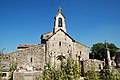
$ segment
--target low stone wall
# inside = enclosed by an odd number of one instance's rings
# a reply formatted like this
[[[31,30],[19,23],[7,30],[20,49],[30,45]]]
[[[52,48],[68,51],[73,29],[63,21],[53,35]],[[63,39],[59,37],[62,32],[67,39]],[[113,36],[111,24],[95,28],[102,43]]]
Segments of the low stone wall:
[[[83,61],[84,63],[84,68],[85,72],[94,70],[97,71],[101,71],[99,70],[103,69],[103,61],[98,60],[94,59],[90,59]]]
[[[14,72],[13,76],[13,80],[37,80],[37,77],[39,77],[40,73],[39,71],[34,71],[26,72],[28,71],[24,72]]]

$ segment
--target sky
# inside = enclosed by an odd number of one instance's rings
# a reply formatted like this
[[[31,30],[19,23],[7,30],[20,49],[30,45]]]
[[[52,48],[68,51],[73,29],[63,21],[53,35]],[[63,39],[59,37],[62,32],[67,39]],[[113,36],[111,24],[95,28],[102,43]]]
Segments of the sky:
[[[41,34],[52,31],[54,26],[54,18],[57,13],[58,13],[58,9],[59,5],[62,9],[62,12],[66,18],[66,23],[67,33],[73,38],[81,43],[86,45],[90,47],[94,44],[99,42],[104,43],[105,40],[110,43],[114,43],[116,46],[120,48],[120,0],[0,0],[0,50],[4,49],[3,53],[8,53],[16,51],[18,46],[21,44],[40,44],[40,38]]]

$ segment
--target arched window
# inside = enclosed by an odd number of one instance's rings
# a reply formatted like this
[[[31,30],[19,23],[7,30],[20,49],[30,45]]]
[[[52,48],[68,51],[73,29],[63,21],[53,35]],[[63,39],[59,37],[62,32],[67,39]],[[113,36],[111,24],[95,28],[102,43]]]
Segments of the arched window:
[[[59,18],[58,21],[58,26],[61,27],[62,27],[62,18]]]

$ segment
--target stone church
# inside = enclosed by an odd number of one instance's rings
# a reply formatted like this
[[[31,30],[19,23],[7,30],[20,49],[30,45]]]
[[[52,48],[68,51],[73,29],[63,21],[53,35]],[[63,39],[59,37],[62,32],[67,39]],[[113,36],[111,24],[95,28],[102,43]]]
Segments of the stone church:
[[[57,57],[61,55],[65,57],[65,60],[69,54],[71,54],[73,59],[78,59],[78,55],[79,56],[81,60],[85,60],[89,59],[89,47],[85,46],[85,45],[78,42],[74,39],[67,33],[66,26],[65,17],[62,13],[61,8],[59,8],[58,11],[57,15],[54,18],[54,24],[53,31],[51,32],[46,33],[41,35],[41,44],[22,44],[17,47],[19,49],[16,51],[8,54],[8,58],[6,59],[8,59],[12,62],[16,62],[18,68],[21,67],[22,67],[26,68],[31,66],[33,67],[37,67],[43,69],[45,64],[49,62],[49,61],[57,63],[61,62],[60,61]]]

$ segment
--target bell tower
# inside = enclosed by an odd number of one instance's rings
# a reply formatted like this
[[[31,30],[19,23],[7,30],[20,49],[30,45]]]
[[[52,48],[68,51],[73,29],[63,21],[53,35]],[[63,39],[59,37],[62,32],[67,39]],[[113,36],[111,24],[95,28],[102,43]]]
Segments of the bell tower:
[[[59,7],[58,10],[58,14],[53,18],[55,19],[54,22],[54,33],[60,29],[62,29],[65,33],[66,31],[65,18],[61,11],[63,9]]]

